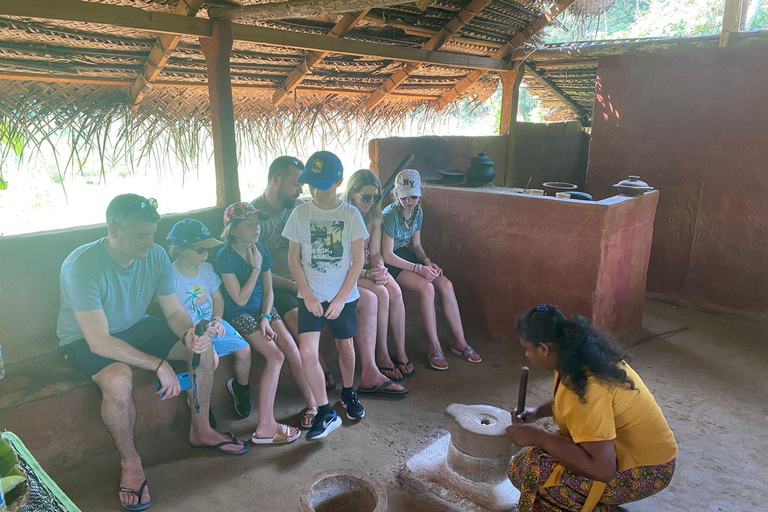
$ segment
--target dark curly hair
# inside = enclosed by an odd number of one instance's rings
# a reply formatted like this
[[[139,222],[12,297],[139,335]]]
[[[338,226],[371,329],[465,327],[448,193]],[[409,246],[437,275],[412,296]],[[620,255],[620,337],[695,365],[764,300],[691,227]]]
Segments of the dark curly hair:
[[[557,351],[557,370],[565,386],[577,393],[582,403],[586,403],[587,372],[602,380],[618,385],[626,385],[630,390],[635,390],[635,384],[619,363],[628,361],[628,356],[610,335],[595,330],[583,316],[575,316],[568,320],[556,306],[542,304],[522,315],[516,322],[517,333],[525,340],[535,345],[546,343],[553,343]]]

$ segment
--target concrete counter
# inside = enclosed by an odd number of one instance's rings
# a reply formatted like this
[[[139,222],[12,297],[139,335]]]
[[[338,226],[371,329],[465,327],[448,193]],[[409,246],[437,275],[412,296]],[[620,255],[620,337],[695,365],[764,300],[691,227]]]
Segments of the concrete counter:
[[[455,286],[465,322],[481,326],[490,331],[514,335],[514,320],[526,310],[544,301],[559,306],[566,315],[582,314],[599,328],[620,336],[640,327],[655,214],[659,193],[653,192],[635,198],[616,196],[593,202],[521,194],[505,188],[467,188],[427,185],[424,194],[424,222],[422,240],[428,255],[442,267]]]

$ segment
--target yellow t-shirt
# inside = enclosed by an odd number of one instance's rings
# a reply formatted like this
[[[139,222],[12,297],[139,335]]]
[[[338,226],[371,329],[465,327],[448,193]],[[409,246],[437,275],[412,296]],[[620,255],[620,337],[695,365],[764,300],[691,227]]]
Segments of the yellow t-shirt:
[[[560,382],[558,372],[555,372],[555,387],[552,407],[554,420],[560,429],[560,433],[577,443],[597,441],[614,440],[618,469],[624,470],[639,466],[665,464],[677,456],[677,447],[673,434],[653,396],[635,371],[627,363],[620,363],[634,383],[636,390],[631,390],[625,385],[618,385],[600,380],[589,374],[585,395],[586,403],[580,402],[578,395]]]

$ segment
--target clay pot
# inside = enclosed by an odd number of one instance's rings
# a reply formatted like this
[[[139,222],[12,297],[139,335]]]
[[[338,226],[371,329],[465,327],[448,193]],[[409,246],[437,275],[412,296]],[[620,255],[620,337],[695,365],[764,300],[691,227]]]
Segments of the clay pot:
[[[466,173],[467,181],[472,182],[488,183],[494,180],[495,174],[493,167],[493,162],[484,152],[480,152],[477,156],[471,158],[470,163],[471,164]]]
[[[569,192],[578,189],[577,185],[565,182],[546,182],[542,184],[547,195],[553,196],[559,192]]]
[[[623,195],[628,196],[639,196],[654,189],[645,182],[640,180],[638,176],[631,175],[628,179],[623,180],[613,186]]]

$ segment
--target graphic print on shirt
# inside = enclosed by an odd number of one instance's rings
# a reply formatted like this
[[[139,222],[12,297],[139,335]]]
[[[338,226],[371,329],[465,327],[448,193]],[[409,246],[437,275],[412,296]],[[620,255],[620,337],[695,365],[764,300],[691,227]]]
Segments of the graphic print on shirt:
[[[310,261],[310,267],[319,272],[324,273],[334,269],[338,269],[342,267],[343,246],[342,238],[345,225],[344,221],[310,221],[311,247],[312,249]]]
[[[186,297],[184,301],[185,306],[196,323],[200,320],[208,317],[212,310],[212,306],[204,287],[199,285],[195,285],[186,293]]]

